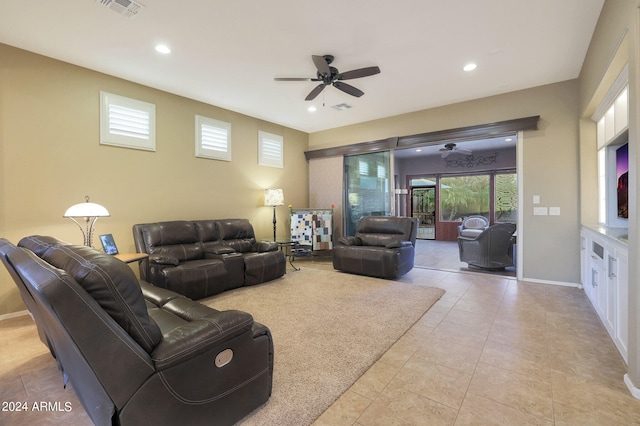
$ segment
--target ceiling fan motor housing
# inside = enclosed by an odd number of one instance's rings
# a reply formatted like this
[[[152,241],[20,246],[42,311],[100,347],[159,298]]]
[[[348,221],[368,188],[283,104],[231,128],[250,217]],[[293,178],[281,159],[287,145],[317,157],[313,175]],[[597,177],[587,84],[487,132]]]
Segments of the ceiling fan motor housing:
[[[317,73],[318,79],[322,80],[325,84],[330,84],[335,80],[336,80],[339,74],[339,71],[334,67],[329,67],[330,73],[329,75],[325,75],[320,73],[320,72]]]

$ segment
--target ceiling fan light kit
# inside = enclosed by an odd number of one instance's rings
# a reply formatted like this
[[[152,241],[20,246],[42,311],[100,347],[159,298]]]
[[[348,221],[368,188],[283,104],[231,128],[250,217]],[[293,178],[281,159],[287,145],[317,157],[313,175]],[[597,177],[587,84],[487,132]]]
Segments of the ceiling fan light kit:
[[[312,59],[317,71],[316,78],[275,78],[274,81],[308,81],[321,82],[306,96],[305,101],[310,101],[314,99],[323,91],[325,87],[331,85],[340,90],[354,97],[360,97],[365,93],[355,87],[343,82],[343,80],[348,80],[370,76],[380,73],[380,68],[376,66],[367,67],[340,73],[337,68],[330,66],[334,59],[334,55],[312,55]]]

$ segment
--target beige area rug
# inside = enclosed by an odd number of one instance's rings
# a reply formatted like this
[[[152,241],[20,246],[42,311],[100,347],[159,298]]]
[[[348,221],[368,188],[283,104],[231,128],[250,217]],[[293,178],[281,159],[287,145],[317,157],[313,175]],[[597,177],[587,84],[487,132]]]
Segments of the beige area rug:
[[[444,290],[436,288],[347,274],[331,270],[315,269],[303,266],[300,271],[288,271],[283,278],[256,286],[238,289],[201,301],[214,308],[220,310],[236,309],[251,313],[256,321],[268,326],[272,332],[275,354],[272,396],[268,402],[243,419],[241,425],[309,425],[343,393],[376,361],[444,294]]]

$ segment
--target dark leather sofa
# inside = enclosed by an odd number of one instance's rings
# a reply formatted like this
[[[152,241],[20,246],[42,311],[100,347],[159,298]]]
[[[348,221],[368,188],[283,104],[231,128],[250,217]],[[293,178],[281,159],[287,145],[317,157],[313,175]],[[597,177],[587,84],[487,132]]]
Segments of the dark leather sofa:
[[[335,269],[357,274],[390,279],[397,278],[405,274],[414,267],[415,242],[417,236],[418,218],[399,217],[367,216],[359,221],[355,236],[339,238],[333,252],[333,265]]]
[[[250,222],[245,219],[227,219],[221,220],[171,221],[133,225],[133,236],[137,252],[149,254],[149,258],[140,262],[140,278],[160,287],[166,288],[194,299],[199,299],[220,293],[237,287],[259,284],[283,276],[286,270],[286,261],[284,253],[278,250],[277,244],[272,242],[257,242]]]
[[[68,244],[50,237],[33,236],[22,239],[17,246],[0,238],[0,258],[8,269],[37,325],[41,338],[49,347],[65,379],[70,381],[85,410],[96,425],[195,425],[205,424],[232,425],[268,400],[271,394],[273,367],[273,342],[268,328],[254,321],[250,314],[239,311],[218,311],[175,293],[138,280],[129,266],[113,257],[89,247]]]

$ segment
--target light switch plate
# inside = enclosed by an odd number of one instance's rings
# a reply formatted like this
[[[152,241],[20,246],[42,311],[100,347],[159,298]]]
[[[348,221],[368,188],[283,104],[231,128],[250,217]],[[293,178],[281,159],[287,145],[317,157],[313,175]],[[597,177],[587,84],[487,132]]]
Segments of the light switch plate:
[[[534,207],[533,212],[534,215],[537,216],[547,216],[548,214],[548,208],[546,207]]]
[[[540,204],[540,196],[538,195],[534,195],[533,198],[533,204]]]
[[[560,207],[549,207],[549,215],[554,216],[559,216],[560,214]]]

